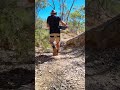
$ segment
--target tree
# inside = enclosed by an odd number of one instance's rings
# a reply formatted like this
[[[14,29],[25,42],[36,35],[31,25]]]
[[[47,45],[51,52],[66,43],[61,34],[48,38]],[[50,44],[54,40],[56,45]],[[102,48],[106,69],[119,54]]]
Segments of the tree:
[[[85,19],[84,9],[83,5],[82,7],[76,10],[70,14],[70,23],[72,23],[71,27],[70,28],[76,32],[79,30],[83,30],[84,28],[84,24],[83,23],[85,22],[84,17]]]
[[[15,0],[10,0],[12,1],[6,0],[1,3],[0,4],[1,9],[0,7],[0,48],[8,50],[12,50],[17,53],[16,54],[16,58],[27,56],[30,51],[34,51],[30,49],[33,48],[34,42],[33,43],[34,36],[34,32],[32,28],[30,27],[33,25],[34,17],[33,18],[34,11],[34,7],[33,9],[34,5],[33,7],[29,7],[19,8],[20,6],[18,4],[19,2]],[[17,57],[18,54],[19,57]],[[1,5],[3,6],[2,8]]]
[[[35,8],[38,9],[38,8],[42,9],[46,7],[47,5],[47,0],[35,0]]]
[[[66,1],[68,0],[58,0],[59,6],[56,6],[59,7],[60,12],[59,12],[61,19],[67,22],[68,22],[70,14],[74,7],[75,1],[77,0],[72,0],[72,1],[71,5],[68,9]],[[36,9],[36,15],[38,15],[38,14],[40,10],[45,8],[46,7],[50,6],[52,9],[56,9],[56,8],[55,0],[35,0],[36,7],[35,5]],[[50,2],[51,2],[51,3],[50,4]],[[38,16],[36,16],[36,17],[37,17]]]
[[[120,6],[120,1],[118,0],[88,0],[86,4],[86,17],[88,18],[85,18],[89,21],[93,21],[92,26],[94,22],[98,23],[99,22],[104,22],[104,20],[113,18],[115,16],[118,14],[119,14]],[[89,16],[92,20],[88,20]]]
[[[45,8],[47,5],[47,0],[35,0],[35,21],[38,17],[38,15],[40,10]]]
[[[69,11],[68,10],[67,21],[68,21],[69,16],[72,9],[75,2],[75,0],[73,0],[72,4]]]

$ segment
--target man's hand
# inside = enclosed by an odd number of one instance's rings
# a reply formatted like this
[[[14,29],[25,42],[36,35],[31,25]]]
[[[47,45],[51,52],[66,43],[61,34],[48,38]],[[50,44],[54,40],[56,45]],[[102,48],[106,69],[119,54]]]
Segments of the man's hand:
[[[67,24],[65,22],[61,21],[60,22],[61,24],[65,26],[67,26]]]
[[[67,28],[70,26],[66,25],[66,29]]]

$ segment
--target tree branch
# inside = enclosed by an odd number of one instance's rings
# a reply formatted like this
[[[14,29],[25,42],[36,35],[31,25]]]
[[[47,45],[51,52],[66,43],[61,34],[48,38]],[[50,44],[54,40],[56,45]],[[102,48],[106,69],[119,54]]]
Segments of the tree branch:
[[[67,20],[68,23],[68,19],[71,11],[75,2],[75,0],[73,0],[72,4],[68,13]]]
[[[54,8],[53,9],[55,10],[55,5],[54,0],[52,0],[53,6]]]

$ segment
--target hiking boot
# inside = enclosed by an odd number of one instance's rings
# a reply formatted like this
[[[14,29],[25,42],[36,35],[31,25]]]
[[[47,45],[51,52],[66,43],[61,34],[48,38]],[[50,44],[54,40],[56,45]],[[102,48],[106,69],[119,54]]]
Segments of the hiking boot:
[[[55,47],[53,50],[53,56],[57,56],[58,55],[58,51]]]

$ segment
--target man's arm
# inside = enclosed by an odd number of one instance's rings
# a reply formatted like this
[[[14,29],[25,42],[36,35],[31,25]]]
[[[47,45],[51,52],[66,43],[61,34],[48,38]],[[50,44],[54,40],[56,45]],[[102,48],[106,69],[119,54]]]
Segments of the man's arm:
[[[67,24],[63,21],[61,20],[60,22],[62,25],[67,26]]]
[[[47,24],[46,22],[47,26],[47,29],[50,29],[49,22],[49,16],[47,19]]]
[[[49,27],[49,24],[47,22],[47,27]]]

